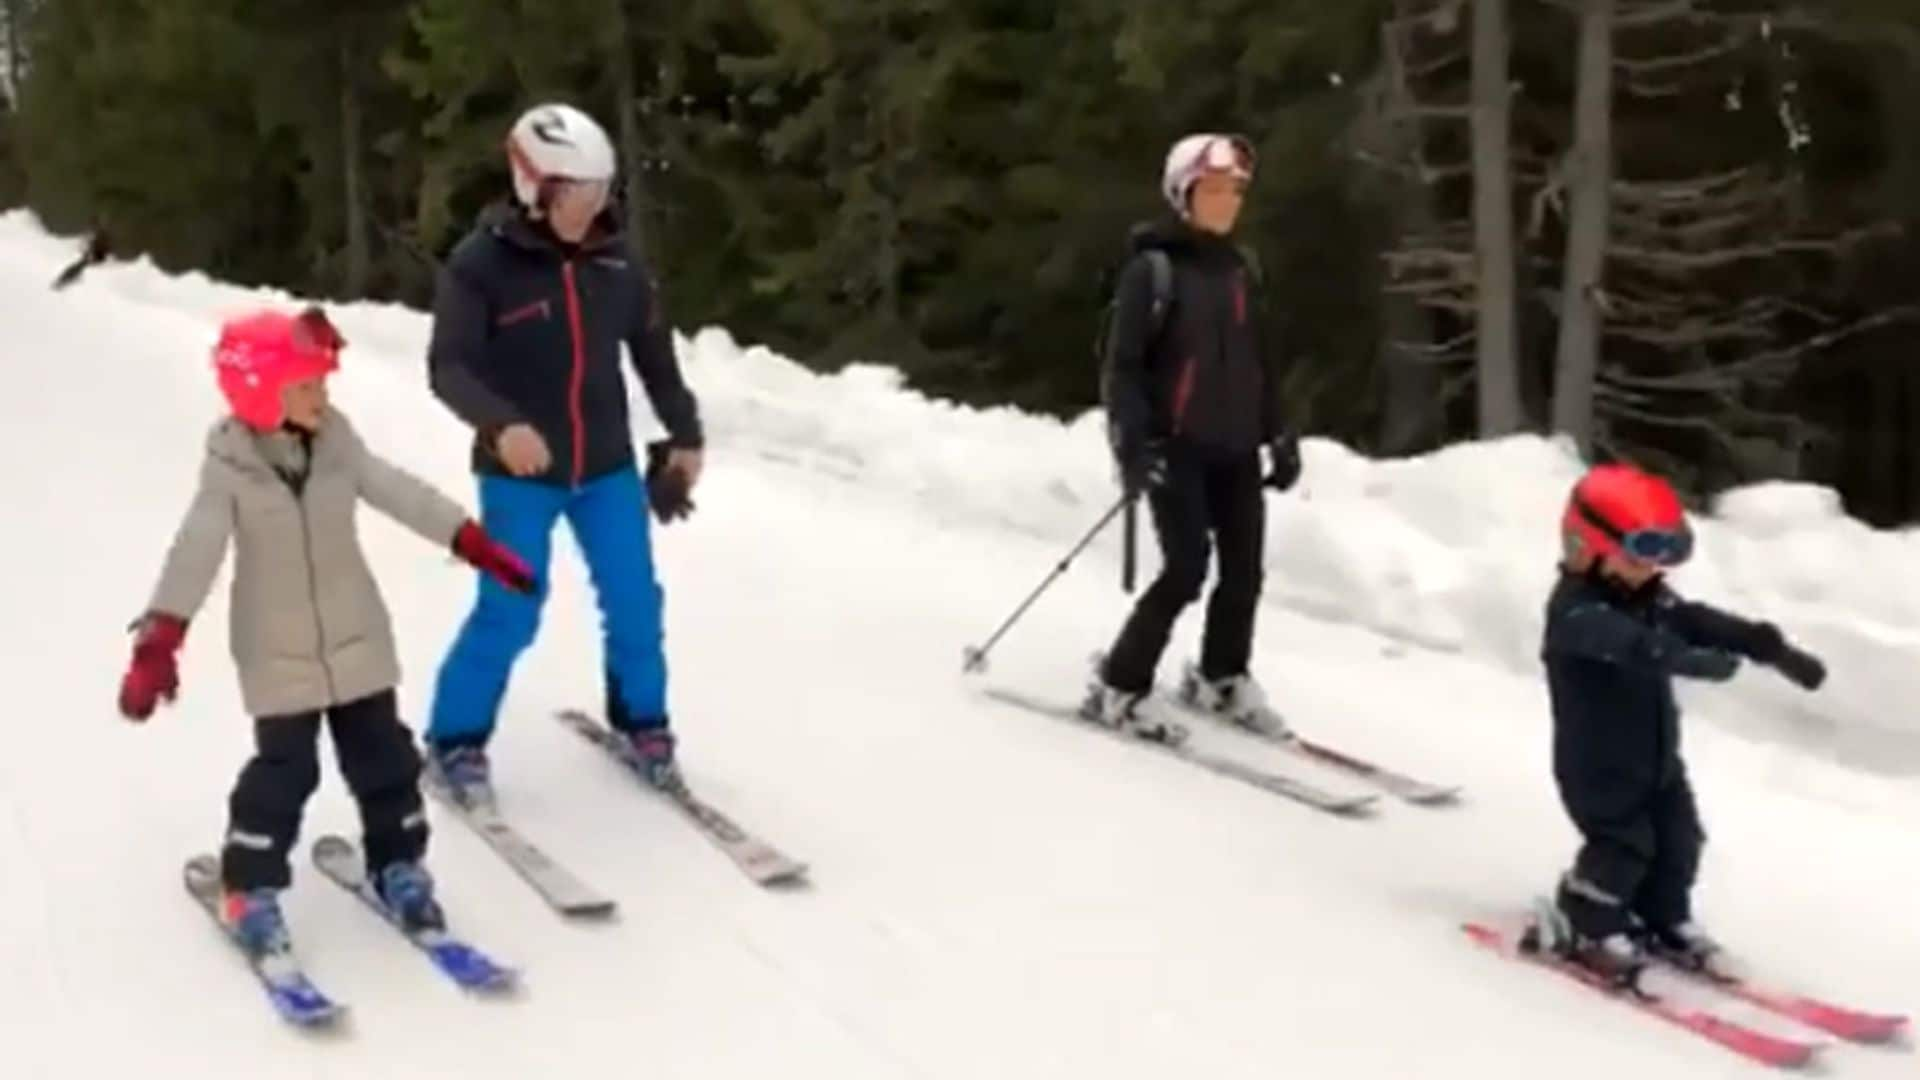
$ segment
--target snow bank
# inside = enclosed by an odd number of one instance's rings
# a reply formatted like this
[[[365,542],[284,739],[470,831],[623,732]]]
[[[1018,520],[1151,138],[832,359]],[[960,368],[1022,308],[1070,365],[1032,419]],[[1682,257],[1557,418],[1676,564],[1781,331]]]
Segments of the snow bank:
[[[1269,498],[1268,602],[1374,631],[1396,641],[1522,671],[1534,670],[1542,602],[1552,581],[1560,503],[1582,466],[1567,444],[1531,436],[1456,446],[1414,459],[1372,462],[1327,439],[1306,440],[1304,480],[1294,491]],[[701,396],[716,462],[746,456],[828,476],[913,503],[930,521],[962,528],[1006,528],[1070,547],[1117,497],[1097,413],[1064,423],[1006,408],[974,410],[934,401],[904,388],[898,371],[869,364],[822,376],[761,347],[741,347],[725,330],[709,328],[676,339],[690,379]],[[1757,737],[1787,743],[1854,766],[1901,774],[1920,773],[1920,717],[1900,707],[1919,698],[1920,586],[1906,571],[1920,553],[1913,530],[1875,531],[1844,515],[1833,491],[1777,482],[1730,492],[1697,520],[1698,556],[1674,580],[1688,594],[1777,622],[1828,661],[1832,679],[1819,695],[1804,695],[1768,672],[1754,673],[1726,687],[1688,689],[1696,714]],[[458,424],[427,394],[423,366],[429,324],[422,314],[396,305],[354,304],[332,309],[352,345],[340,383],[341,397],[356,412],[377,411],[420,431],[450,463],[465,454]],[[221,317],[262,297],[194,274],[169,276],[140,261],[96,267],[72,292],[74,302],[94,293],[156,309],[150,354],[127,362],[199,363]],[[44,233],[30,214],[0,217],[0,246],[12,259],[44,261],[49,279],[77,248]],[[1115,573],[1119,529],[1098,539],[1080,573]],[[997,620],[1018,597],[982,597],[982,621]],[[644,432],[658,429],[643,403],[635,411]],[[210,378],[205,381],[205,407],[218,407]],[[1150,574],[1156,559],[1148,541],[1142,567]]]

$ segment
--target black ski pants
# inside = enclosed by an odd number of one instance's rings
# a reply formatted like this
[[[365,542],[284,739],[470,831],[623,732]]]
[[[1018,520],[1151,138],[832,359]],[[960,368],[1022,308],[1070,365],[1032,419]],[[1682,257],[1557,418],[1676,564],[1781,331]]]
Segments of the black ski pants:
[[[426,848],[429,829],[419,790],[421,762],[410,731],[398,717],[396,694],[390,690],[321,711],[255,718],[256,753],[243,768],[229,799],[228,831],[222,854],[222,881],[229,889],[284,888],[290,883],[289,852],[298,837],[304,806],[319,782],[318,738],[323,719],[330,728],[338,765],[360,808],[367,870],[374,876],[391,862],[419,860]]]
[[[1671,928],[1691,918],[1690,897],[1706,839],[1690,784],[1683,773],[1652,791],[1626,814],[1598,819],[1575,812],[1572,819],[1585,840],[1572,869],[1560,885],[1558,903],[1578,933],[1595,940],[1632,928],[1635,917],[1648,928]],[[1578,792],[1569,804],[1581,803]]]
[[[1210,680],[1244,674],[1249,664],[1256,611],[1263,583],[1265,507],[1258,451],[1220,460],[1177,445],[1168,457],[1167,482],[1146,496],[1162,551],[1162,570],[1142,595],[1106,656],[1102,678],[1113,688],[1135,692],[1148,692],[1178,616],[1201,596],[1208,574],[1210,557],[1217,548],[1220,573],[1207,606],[1200,663],[1202,675]]]

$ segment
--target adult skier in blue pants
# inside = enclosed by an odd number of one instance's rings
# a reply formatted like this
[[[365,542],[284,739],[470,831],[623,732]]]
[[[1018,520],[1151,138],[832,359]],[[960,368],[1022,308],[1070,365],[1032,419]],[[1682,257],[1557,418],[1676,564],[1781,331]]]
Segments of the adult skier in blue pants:
[[[656,783],[669,784],[675,776],[662,631],[662,595],[651,556],[649,506],[664,524],[688,514],[701,465],[702,432],[696,401],[680,374],[654,279],[628,250],[609,197],[616,159],[604,129],[577,108],[548,103],[518,119],[506,141],[515,199],[491,207],[448,259],[438,279],[428,364],[433,392],[475,431],[473,453],[484,529],[521,554],[545,582],[554,527],[564,516],[584,555],[603,619],[607,721],[625,737]],[[429,770],[462,803],[492,801],[487,748],[513,664],[536,635],[544,592],[520,596],[482,580],[478,600],[441,665],[425,740]],[[622,343],[669,437],[651,446],[645,480],[635,462],[620,355]]]

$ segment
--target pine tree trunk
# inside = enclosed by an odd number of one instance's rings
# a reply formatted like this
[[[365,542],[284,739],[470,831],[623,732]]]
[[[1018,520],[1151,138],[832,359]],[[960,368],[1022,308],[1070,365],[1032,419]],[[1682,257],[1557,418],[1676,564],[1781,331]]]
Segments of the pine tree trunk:
[[[1478,315],[1478,417],[1480,437],[1498,437],[1521,429],[1523,422],[1517,355],[1517,295],[1510,150],[1511,98],[1509,81],[1507,0],[1475,0],[1472,51],[1472,124]]]
[[[7,24],[6,56],[7,66],[7,76],[6,87],[9,107],[17,109],[24,64],[22,22],[29,17],[29,0],[5,0],[5,16]]]
[[[1599,308],[1610,220],[1611,158],[1612,44],[1614,0],[1582,0],[1574,147],[1567,161],[1570,221],[1562,296],[1553,417],[1554,431],[1572,436],[1583,455],[1591,452],[1594,429],[1594,386],[1598,363],[1601,316]]]
[[[639,90],[633,60],[635,46],[623,0],[609,0],[610,20],[607,33],[609,66],[614,82],[614,93],[618,118],[618,138],[624,189],[623,201],[629,244],[635,252],[644,252],[655,275],[661,273],[661,253],[648,243],[646,191],[643,178],[644,158],[641,129],[638,112]]]
[[[341,85],[340,96],[345,212],[345,239],[346,261],[344,287],[348,297],[359,298],[366,294],[370,276],[370,246],[368,217],[364,198],[361,154],[362,132],[362,116],[355,70],[353,43],[349,39],[341,45]]]

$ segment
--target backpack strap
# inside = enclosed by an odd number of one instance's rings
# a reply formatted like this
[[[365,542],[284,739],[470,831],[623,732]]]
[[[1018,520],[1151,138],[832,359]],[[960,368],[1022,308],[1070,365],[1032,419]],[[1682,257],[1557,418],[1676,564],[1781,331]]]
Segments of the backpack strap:
[[[1172,268],[1170,259],[1166,252],[1158,248],[1151,248],[1143,252],[1152,274],[1153,302],[1150,311],[1150,332],[1157,336],[1164,326],[1167,310],[1172,300]]]

